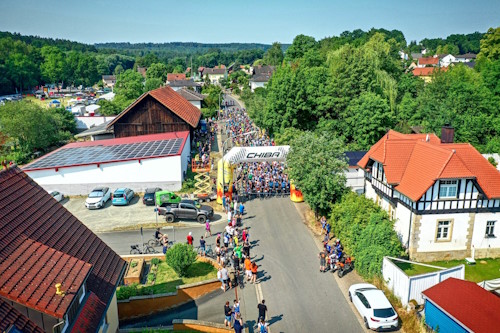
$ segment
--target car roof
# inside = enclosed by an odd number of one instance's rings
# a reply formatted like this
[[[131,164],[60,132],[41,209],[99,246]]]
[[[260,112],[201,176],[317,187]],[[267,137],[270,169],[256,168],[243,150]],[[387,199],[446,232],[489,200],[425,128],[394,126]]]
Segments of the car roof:
[[[125,188],[117,188],[115,191],[115,193],[119,192],[123,192],[127,189]]]
[[[392,308],[392,306],[382,291],[378,289],[368,289],[370,290],[365,290],[361,293],[365,296],[369,303],[372,309],[379,309]]]
[[[97,191],[103,191],[108,188],[105,187],[97,187],[93,189],[92,192]]]

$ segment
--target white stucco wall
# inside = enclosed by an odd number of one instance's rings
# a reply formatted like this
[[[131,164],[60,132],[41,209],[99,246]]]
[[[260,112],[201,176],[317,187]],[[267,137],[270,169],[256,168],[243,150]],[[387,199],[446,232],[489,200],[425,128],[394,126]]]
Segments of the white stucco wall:
[[[364,172],[361,168],[357,167],[359,168],[347,168],[349,169],[345,172],[346,180],[346,186],[351,188],[354,191],[358,193],[363,193],[364,187]]]
[[[199,109],[201,109],[201,101],[189,101],[190,103]]]
[[[377,195],[371,184],[372,183],[368,180],[365,180],[365,195],[366,197],[372,199],[375,203]]]
[[[500,213],[478,213],[475,217],[475,222],[473,235],[472,240],[472,245],[477,249],[496,249],[500,248]],[[495,238],[489,238],[485,237],[486,227],[487,221],[496,221],[494,231]]]
[[[251,91],[254,92],[255,89],[260,87],[261,88],[265,88],[265,87],[267,83],[268,82],[257,82],[251,81],[250,84]]]
[[[420,237],[418,244],[418,252],[454,251],[466,250],[466,239],[469,220],[469,213],[462,213],[458,214],[436,214],[422,215],[419,237]],[[436,236],[437,224],[439,220],[447,220],[449,219],[453,219],[453,224],[451,232],[451,237],[450,241],[436,241]]]
[[[398,203],[395,215],[395,221],[394,228],[401,242],[404,246],[408,246],[409,229],[410,223],[410,216],[412,220],[414,218],[409,209],[402,205]]]
[[[96,164],[63,168],[59,168],[57,172],[53,169],[30,171],[25,172],[47,191],[57,190],[67,195],[86,195],[96,186],[108,186],[113,190],[119,187],[128,187],[137,192],[142,192],[148,187],[158,186],[164,189],[175,190],[180,190],[182,183],[182,171],[181,156],[174,156],[170,157],[156,158],[128,161],[111,163],[104,163],[97,166]]]

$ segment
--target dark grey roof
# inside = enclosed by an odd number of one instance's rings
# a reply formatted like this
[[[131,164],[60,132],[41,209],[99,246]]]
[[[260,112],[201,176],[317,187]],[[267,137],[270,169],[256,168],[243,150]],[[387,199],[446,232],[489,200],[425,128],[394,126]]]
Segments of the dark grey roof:
[[[103,75],[102,78],[104,80],[116,80],[116,76],[114,75]]]
[[[275,68],[276,67],[265,65],[263,66],[257,66],[253,68],[253,71],[254,75],[271,74],[274,72]]]
[[[205,68],[203,71],[203,76],[208,75],[212,75],[210,74],[217,75],[224,74],[226,73],[226,69],[224,68]]]
[[[348,160],[349,167],[356,166],[359,161],[367,152],[368,151],[346,151],[345,154]]]
[[[454,56],[457,58],[474,59],[476,59],[477,55],[473,53],[465,53],[467,54],[458,55]]]
[[[411,57],[414,59],[417,59],[422,57],[424,55],[421,53],[411,53]]]
[[[176,92],[184,98],[189,101],[200,101],[204,100],[205,96],[197,92],[184,88],[177,90]]]
[[[471,68],[475,68],[474,67],[476,63],[476,62],[471,61],[469,62],[464,62],[463,64]]]
[[[272,75],[265,74],[261,74],[259,75],[254,75],[251,79],[250,81],[255,82],[268,82],[271,76]]]
[[[196,87],[200,85],[192,80],[176,80],[171,82],[170,83],[169,81],[168,86],[173,87]]]

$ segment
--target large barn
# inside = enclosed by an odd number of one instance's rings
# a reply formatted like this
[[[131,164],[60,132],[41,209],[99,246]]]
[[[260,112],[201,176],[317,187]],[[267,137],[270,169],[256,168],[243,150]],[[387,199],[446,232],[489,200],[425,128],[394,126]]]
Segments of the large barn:
[[[124,110],[113,120],[107,126],[107,130],[113,129],[115,138],[181,131],[192,131],[198,126],[201,116],[201,111],[187,100],[176,92],[171,87],[166,86],[147,92],[142,95],[133,103]]]
[[[107,186],[113,190],[120,187],[128,187],[139,193],[150,187],[160,187],[167,190],[179,190],[182,185],[190,154],[190,135],[188,131],[184,131],[93,141],[70,143],[22,167],[25,172],[47,191],[56,190],[69,195],[87,195],[95,186]]]

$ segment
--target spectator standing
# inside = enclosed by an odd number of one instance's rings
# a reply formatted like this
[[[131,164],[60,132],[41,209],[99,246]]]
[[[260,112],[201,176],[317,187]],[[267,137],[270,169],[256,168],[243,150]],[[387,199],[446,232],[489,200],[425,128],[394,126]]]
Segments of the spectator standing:
[[[251,283],[256,283],[257,274],[258,266],[255,262],[253,262],[251,267],[252,275]]]
[[[258,307],[258,313],[259,313],[257,322],[261,323],[259,322],[265,321],[267,310],[267,306],[265,305],[265,301],[264,299],[258,304],[257,309]]]
[[[200,241],[200,251],[202,256],[205,256],[206,250],[206,242],[203,236],[201,236],[199,243]]]
[[[193,245],[193,241],[194,239],[192,235],[192,231],[191,233],[190,231],[187,237],[187,244],[192,245]]]
[[[222,278],[222,274],[221,270],[222,270],[219,266],[217,274],[217,278],[221,283],[221,289],[225,290],[224,282]]]
[[[233,326],[235,333],[241,333],[243,332],[243,328],[244,326],[242,318],[240,313],[237,313],[235,316],[235,320]]]
[[[244,263],[245,269],[245,274],[247,279],[247,283],[252,277],[252,270],[251,272],[252,264],[250,258],[247,256],[245,259]]]
[[[221,276],[223,280],[224,288],[224,293],[226,290],[226,286],[229,284],[230,289],[231,287],[231,281],[229,280],[229,276],[227,268],[224,265],[223,268],[221,270]]]
[[[258,332],[261,333],[268,333],[268,322],[267,324],[263,318],[259,323],[258,326]]]
[[[229,302],[228,300],[225,304],[224,309],[225,318],[224,322],[226,327],[229,326],[230,328],[231,324],[231,318],[232,310],[229,304]]]
[[[325,272],[326,260],[326,256],[325,251],[321,251],[319,254],[320,262],[320,272]]]
[[[211,220],[207,219],[205,225],[205,238],[207,238],[207,233],[210,236],[212,236],[211,231],[210,221]]]

